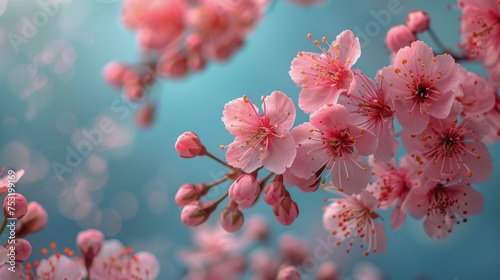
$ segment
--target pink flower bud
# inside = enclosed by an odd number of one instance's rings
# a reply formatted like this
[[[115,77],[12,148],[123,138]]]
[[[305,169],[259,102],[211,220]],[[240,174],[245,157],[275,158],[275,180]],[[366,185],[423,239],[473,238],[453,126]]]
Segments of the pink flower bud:
[[[408,26],[413,32],[418,33],[422,32],[428,29],[429,25],[429,17],[426,12],[419,10],[415,10],[417,11],[411,11],[408,15],[406,19],[406,22]]]
[[[207,193],[208,189],[207,185],[201,184],[192,184],[189,183],[182,185],[179,189],[175,197],[175,200],[178,205],[183,206],[198,201],[201,197]]]
[[[179,52],[175,54],[172,54],[166,51],[161,57],[158,63],[157,68],[157,72],[161,75],[165,77],[172,78],[181,78],[185,77],[188,73],[188,64],[187,66],[188,59],[187,55],[183,52]]]
[[[22,219],[18,220],[16,227],[16,237],[20,238],[25,236],[29,234],[37,232],[44,228],[48,220],[48,216],[46,211],[41,205],[33,201],[28,203],[28,209],[26,215]]]
[[[101,231],[93,229],[88,229],[78,233],[76,240],[77,245],[85,262],[85,265],[88,269],[92,264],[94,258],[99,252],[103,243],[104,239],[103,233]]]
[[[260,241],[264,241],[268,238],[270,230],[269,225],[267,219],[261,216],[253,216],[246,222],[245,231],[245,236],[247,236],[254,240]]]
[[[135,102],[139,100],[143,97],[145,92],[145,88],[140,81],[136,83],[128,83],[124,85],[123,92],[124,96],[129,100],[133,102]]]
[[[299,271],[293,266],[290,266],[288,265],[281,268],[280,269],[277,276],[277,280],[299,280],[301,279]]]
[[[283,183],[283,175],[279,174],[281,175],[276,175],[274,180],[270,183],[265,186],[264,191],[264,200],[268,205],[273,206],[277,205],[282,201],[285,196],[286,192],[287,192]]]
[[[388,30],[386,38],[386,45],[391,51],[395,53],[401,48],[412,45],[410,44],[417,40],[416,36],[411,29],[404,25],[397,25]]]
[[[19,219],[26,215],[26,214],[28,210],[28,204],[25,197],[22,195],[18,193],[13,193],[8,195],[7,195],[4,200],[3,207],[4,216],[8,218],[17,218]]]
[[[15,260],[18,261],[22,262],[26,260],[31,256],[32,252],[32,247],[30,243],[26,240],[21,238],[17,238],[14,243],[9,246],[14,246],[15,256]]]
[[[189,226],[197,226],[207,221],[209,217],[213,212],[216,209],[217,203],[211,202],[199,203],[201,202],[195,202],[185,206],[182,210],[181,215],[181,219],[183,223]]]
[[[291,199],[289,195],[286,195],[280,203],[272,208],[276,219],[278,222],[284,225],[289,225],[293,223],[299,214],[299,212],[298,205]]]
[[[124,82],[124,75],[127,68],[123,63],[115,61],[108,63],[103,69],[103,74],[104,78],[108,84],[115,87],[119,87],[123,86]]]
[[[198,156],[202,156],[206,154],[206,148],[202,144],[198,136],[194,133],[189,131],[180,135],[177,140],[175,144],[175,148],[181,157],[186,158],[192,158]]]
[[[238,205],[240,209],[250,208],[256,200],[260,192],[260,184],[258,180],[254,176],[246,174],[243,174],[238,177],[229,188],[229,197],[233,199]]]
[[[138,108],[138,109],[135,114],[135,122],[137,126],[141,128],[145,128],[149,127],[152,123],[154,119],[155,111],[155,105],[152,103],[147,103]]]
[[[337,267],[333,262],[325,262],[321,264],[316,273],[316,279],[319,280],[337,280],[341,279],[338,268]]]
[[[219,221],[224,230],[231,233],[238,231],[242,226],[244,222],[244,217],[242,212],[237,208],[229,207],[225,207],[221,212]]]

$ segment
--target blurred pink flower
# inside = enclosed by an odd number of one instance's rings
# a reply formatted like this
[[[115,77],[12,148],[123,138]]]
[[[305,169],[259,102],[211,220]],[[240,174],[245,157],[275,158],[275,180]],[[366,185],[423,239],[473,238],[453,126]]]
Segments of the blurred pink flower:
[[[236,136],[235,140],[227,147],[226,158],[228,163],[233,166],[241,169],[245,172],[250,173],[263,166],[276,174],[281,174],[285,172],[285,169],[291,165],[295,156],[295,143],[289,132],[294,122],[296,113],[293,101],[285,94],[279,91],[275,91],[270,95],[263,98],[263,114],[258,115],[258,109],[246,96],[234,100],[226,104],[224,108],[222,120],[227,130],[232,134]]]
[[[467,222],[465,216],[479,214],[483,209],[484,200],[480,194],[471,187],[469,183],[459,183],[447,186],[439,183],[429,181],[429,185],[416,187],[411,190],[403,206],[404,211],[411,213],[415,218],[424,219],[424,230],[430,237],[438,239],[444,238],[451,232],[454,225],[460,223],[459,218],[462,218],[462,222]]]
[[[382,223],[373,220],[380,216],[374,212],[378,205],[378,200],[366,190],[359,194],[349,196],[342,194],[343,198],[334,199],[330,199],[331,205],[327,206],[323,215],[323,224],[325,229],[329,230],[334,237],[339,240],[334,245],[339,246],[343,240],[349,239],[347,251],[348,253],[356,238],[361,239],[361,248],[366,244],[368,247],[363,254],[368,255],[370,251],[377,253],[381,253],[385,251],[386,247],[386,234]]]
[[[39,279],[50,280],[71,279],[78,280],[82,279],[87,276],[86,270],[82,264],[78,260],[67,257],[68,256],[57,254],[51,256],[47,259],[42,259],[36,269],[36,274]]]
[[[355,37],[351,30],[346,30],[339,34],[329,47],[328,50],[315,41],[315,44],[319,47],[322,52],[321,54],[306,52],[299,52],[298,56],[292,61],[291,65],[290,76],[295,83],[302,88],[299,97],[299,106],[304,112],[309,113],[317,110],[327,104],[336,104],[339,96],[343,93],[349,94],[354,90],[355,82],[351,68],[355,64],[361,53],[359,39]],[[326,42],[326,38],[323,38],[322,42]]]
[[[135,279],[152,280],[158,277],[160,269],[159,263],[155,256],[147,252],[140,252],[133,254],[131,248],[126,248],[117,240],[108,240],[103,243],[102,247],[94,260],[89,272],[92,278],[96,280],[108,280],[112,279],[121,280]]]

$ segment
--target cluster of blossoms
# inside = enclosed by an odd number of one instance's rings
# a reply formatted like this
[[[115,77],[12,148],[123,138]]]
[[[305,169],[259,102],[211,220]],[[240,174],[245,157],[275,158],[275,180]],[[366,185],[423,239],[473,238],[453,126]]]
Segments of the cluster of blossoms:
[[[449,53],[437,54],[425,43],[416,39],[416,34],[429,29],[429,18],[423,11],[413,11],[408,17],[406,26],[412,37],[391,38],[392,64],[378,70],[374,81],[353,66],[361,55],[360,42],[350,30],[343,31],[330,45],[324,36],[320,42],[307,35],[322,52],[299,52],[291,63],[290,77],[301,89],[298,100],[298,107],[309,115],[309,121],[294,127],[296,111],[293,101],[284,93],[277,91],[262,97],[262,113],[246,95],[225,104],[222,120],[226,128],[236,138],[230,145],[220,147],[226,150],[224,161],[209,153],[194,132],[187,132],[178,138],[176,149],[182,157],[189,158],[207,155],[231,169],[226,176],[211,184],[187,184],[181,187],[175,201],[183,207],[181,218],[186,225],[196,226],[206,221],[220,202],[229,196],[228,206],[221,211],[220,220],[222,227],[230,232],[238,231],[244,223],[241,210],[252,207],[262,192],[265,202],[271,206],[275,217],[283,225],[290,225],[299,215],[299,208],[285,186],[297,186],[302,192],[312,192],[320,188],[337,194],[341,197],[330,199],[330,204],[324,208],[323,225],[336,240],[335,245],[347,244],[347,253],[358,239],[366,254],[383,252],[386,247],[385,231],[376,211],[395,207],[391,219],[391,227],[399,230],[407,214],[423,220],[425,232],[431,237],[438,239],[446,237],[456,224],[467,221],[467,217],[482,212],[484,198],[470,185],[488,180],[493,170],[491,155],[483,140],[498,139],[498,110],[496,105],[498,88],[490,84],[482,77],[465,69]],[[229,179],[234,180],[224,195],[215,201],[200,202],[210,188]],[[399,145],[398,136],[406,152],[397,167],[395,153]],[[271,172],[259,180],[257,175],[265,168]],[[395,134],[395,120],[403,130]],[[266,183],[273,176],[273,182]]]
[[[251,216],[240,235],[229,233],[219,226],[207,225],[200,226],[193,234],[193,239],[196,244],[195,248],[184,249],[179,252],[179,257],[187,269],[187,274],[182,278],[188,280],[192,279],[201,280],[216,279],[221,280],[242,279],[246,276],[255,280],[297,280],[309,275],[309,279],[324,280],[338,280],[343,279],[336,264],[331,261],[315,262],[312,249],[306,241],[289,233],[284,233],[279,236],[277,242],[277,248],[271,247],[268,240],[271,233],[269,225],[265,218],[258,216]],[[381,275],[374,269],[365,269],[354,272],[358,279],[382,279]]]
[[[5,243],[4,247],[0,247],[0,279],[13,280],[19,279],[32,280],[40,279],[47,280],[69,279],[74,280],[91,279],[95,280],[116,279],[138,279],[149,280],[156,279],[160,270],[158,261],[155,256],[147,252],[139,252],[134,254],[132,248],[125,247],[117,240],[104,240],[103,232],[93,229],[81,231],[76,238],[76,243],[82,257],[76,257],[73,251],[68,248],[64,248],[63,254],[56,251],[57,247],[56,243],[51,243],[50,247],[53,252],[49,257],[49,250],[42,248],[42,252],[46,257],[31,263],[27,262],[33,251],[31,244],[25,237],[41,230],[45,227],[48,221],[48,214],[41,205],[33,201],[28,203],[23,195],[9,192],[4,201],[3,205],[4,219],[0,231],[0,235],[6,228],[7,222],[10,221],[9,226],[10,232]],[[24,174],[24,169],[0,178],[0,194],[5,194]],[[14,219],[15,227],[10,225]],[[0,176],[5,171],[1,169]]]
[[[189,73],[202,71],[210,61],[226,61],[242,46],[245,40],[260,20],[267,4],[267,0],[206,0],[202,1],[180,0],[156,1],[126,0],[123,7],[122,22],[126,27],[137,31],[139,47],[143,54],[145,62],[137,65],[130,65],[120,62],[111,62],[104,69],[104,77],[110,85],[123,89],[123,93],[128,100],[136,102],[145,100],[144,96],[155,83],[158,78],[179,79],[186,77]],[[136,122],[139,126],[146,127],[151,123],[154,113],[154,106],[148,102],[144,102],[137,113]]]

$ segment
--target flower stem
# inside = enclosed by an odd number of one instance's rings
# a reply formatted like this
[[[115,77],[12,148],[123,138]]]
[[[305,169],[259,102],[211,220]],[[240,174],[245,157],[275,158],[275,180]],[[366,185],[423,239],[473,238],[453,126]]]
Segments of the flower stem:
[[[275,173],[272,172],[268,173],[265,177],[260,180],[260,185],[261,189],[263,188],[266,183],[274,174]]]
[[[218,162],[223,165],[231,169],[233,169],[235,168],[231,166],[214,155],[207,151],[206,153],[206,157],[207,156]]]
[[[0,235],[2,234],[7,224],[7,217],[4,217],[3,221],[0,227]]]

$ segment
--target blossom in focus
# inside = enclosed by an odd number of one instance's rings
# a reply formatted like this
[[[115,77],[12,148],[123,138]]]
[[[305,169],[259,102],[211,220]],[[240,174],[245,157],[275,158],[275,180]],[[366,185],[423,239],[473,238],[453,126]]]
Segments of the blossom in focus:
[[[403,48],[398,51],[391,66],[384,67],[381,72],[383,80],[384,91],[388,92],[392,98],[394,103],[394,109],[397,118],[404,130],[411,134],[418,134],[426,128],[431,118],[440,119],[444,119],[449,116],[461,81],[460,67],[450,55],[446,54],[434,56],[431,48],[421,41],[415,41],[408,47]]]
[[[489,151],[485,144],[480,141],[488,131],[487,125],[476,117],[466,117],[460,122],[456,119],[452,121],[436,120],[432,120],[420,135],[409,135],[404,129],[401,135],[404,146],[412,157],[419,165],[419,173],[431,180],[438,181],[445,180],[449,182],[462,179],[471,182],[483,182],[489,179],[493,170],[493,165],[491,156]]]
[[[225,105],[222,119],[227,130],[232,134],[236,136],[235,140],[227,146],[226,157],[227,162],[231,165],[242,170],[247,173],[253,172],[258,168],[263,166],[276,174],[280,174],[284,173],[286,168],[290,167],[295,157],[295,143],[289,132],[294,122],[296,113],[293,101],[285,94],[279,91],[274,91],[271,95],[264,97],[262,106],[263,112],[260,116],[257,108],[250,99],[245,96],[231,101]]]
[[[323,53],[299,52],[297,57],[293,59],[289,73],[292,80],[302,89],[299,95],[299,106],[304,112],[309,113],[317,110],[327,104],[336,104],[341,93],[347,94],[351,93],[355,87],[355,81],[351,67],[354,65],[361,54],[359,39],[355,37],[351,30],[346,30],[339,34],[327,49],[316,40],[315,43]],[[323,38],[322,42],[326,43],[326,38]]]
[[[372,154],[377,146],[377,139],[374,134],[355,125],[351,115],[343,105],[335,104],[336,105],[325,106],[310,115],[310,121],[296,127],[291,132],[297,144],[297,155],[290,169],[295,176],[302,178],[308,178],[315,175],[321,169],[327,170],[335,187],[348,194],[359,193],[366,187],[371,175],[365,159],[359,155],[368,155]]]
[[[374,154],[375,158],[380,161],[389,162],[394,156],[398,146],[398,142],[395,137],[393,120],[394,118],[394,111],[391,98],[382,88],[380,78],[375,85],[372,80],[367,77],[357,69],[354,72],[356,83],[356,89],[348,96],[342,96],[339,101],[352,115],[354,120],[354,124],[371,132],[378,138],[378,144]]]

